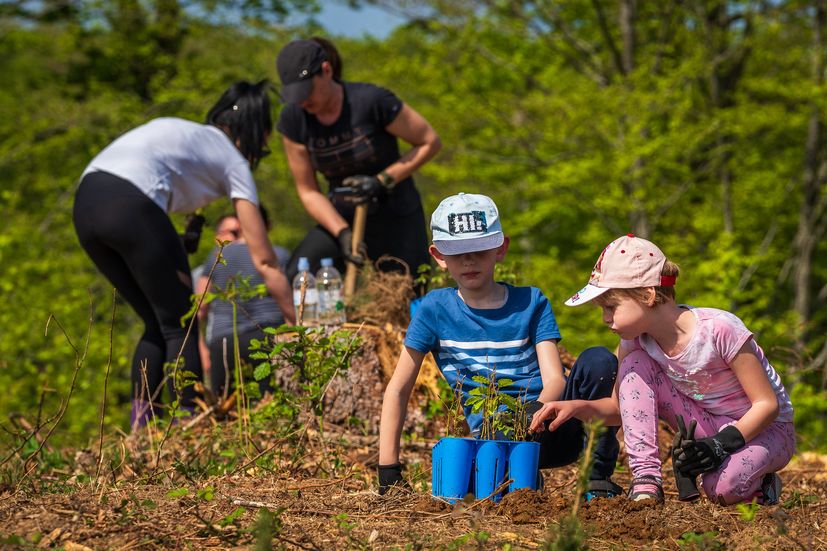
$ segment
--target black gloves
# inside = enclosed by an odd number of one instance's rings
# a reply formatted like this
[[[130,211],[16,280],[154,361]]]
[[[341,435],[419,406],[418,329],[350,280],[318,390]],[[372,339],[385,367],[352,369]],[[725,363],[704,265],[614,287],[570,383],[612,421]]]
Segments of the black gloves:
[[[203,215],[195,213],[187,216],[185,229],[183,234],[181,234],[181,238],[184,249],[187,253],[192,254],[197,251],[203,226],[205,222],[205,218]]]
[[[352,252],[353,242],[353,233],[350,227],[346,227],[339,232],[337,238],[342,256],[348,261],[360,267],[364,264],[364,259],[367,255],[367,248],[364,242],[360,242],[357,247],[359,254],[355,256]]]
[[[688,432],[682,415],[677,415],[678,430],[673,441],[671,453],[673,465],[673,470],[680,501],[693,501],[700,497],[695,476],[690,476],[681,472],[678,468],[678,456],[684,452],[684,447],[692,444],[694,439],[694,434],[697,423],[694,419],[691,421]]]
[[[378,473],[379,489],[379,494],[383,495],[389,490],[391,486],[398,485],[403,487],[407,487],[407,483],[402,476],[402,466],[399,462],[391,465],[378,465],[377,469]]]
[[[342,182],[344,188],[339,190],[341,199],[345,202],[353,204],[360,204],[377,199],[389,191],[377,176],[359,175],[346,177]]]
[[[718,470],[722,462],[731,454],[739,450],[745,446],[745,440],[738,429],[731,425],[726,427],[713,436],[699,439],[690,439],[682,447],[682,451],[677,454],[675,466],[682,474],[694,477],[700,474]]]

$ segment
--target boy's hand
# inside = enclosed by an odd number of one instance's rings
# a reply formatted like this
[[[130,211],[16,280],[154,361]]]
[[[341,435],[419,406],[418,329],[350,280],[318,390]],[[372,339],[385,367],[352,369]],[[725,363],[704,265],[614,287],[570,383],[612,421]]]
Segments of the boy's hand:
[[[377,469],[378,473],[379,489],[379,494],[383,495],[389,490],[391,486],[398,485],[404,487],[408,486],[402,475],[402,467],[401,463],[396,463],[391,465],[378,465]]]
[[[576,405],[569,401],[555,401],[544,404],[542,408],[534,414],[529,428],[529,432],[541,432],[544,430],[554,431],[569,419],[573,417],[576,410]]]

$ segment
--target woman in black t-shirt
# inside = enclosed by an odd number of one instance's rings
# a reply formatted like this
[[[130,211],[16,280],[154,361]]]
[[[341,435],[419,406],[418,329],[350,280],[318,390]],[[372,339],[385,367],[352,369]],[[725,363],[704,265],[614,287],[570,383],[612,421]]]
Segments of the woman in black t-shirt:
[[[371,202],[364,238],[368,257],[373,261],[386,254],[403,260],[414,275],[420,264],[429,263],[428,240],[421,201],[411,176],[414,171],[434,156],[442,146],[438,135],[425,119],[388,90],[370,84],[341,81],[341,62],[333,44],[323,39],[295,40],[287,45],[278,54],[277,65],[282,84],[282,98],[286,103],[276,127],[282,135],[286,155],[301,201],[308,212],[318,223],[295,250],[287,268],[287,276],[292,279],[296,275],[298,257],[309,257],[312,271],[318,269],[322,257],[335,257],[340,270],[344,269],[344,259],[361,265],[362,257],[351,254],[353,207],[354,199],[365,199]],[[331,189],[328,195],[322,193],[317,177],[317,171],[324,175]],[[412,145],[411,149],[400,156],[397,137]],[[395,263],[386,263],[378,268],[385,270],[404,270]],[[346,186],[352,192],[344,197],[333,191]]]

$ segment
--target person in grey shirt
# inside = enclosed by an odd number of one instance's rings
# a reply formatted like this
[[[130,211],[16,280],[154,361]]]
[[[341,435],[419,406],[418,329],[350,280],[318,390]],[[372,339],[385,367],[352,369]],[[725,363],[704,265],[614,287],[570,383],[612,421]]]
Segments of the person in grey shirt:
[[[203,304],[198,318],[206,319],[206,343],[209,350],[209,378],[212,391],[217,395],[228,395],[234,385],[235,358],[233,348],[233,304],[226,300],[217,298],[207,304]],[[253,339],[264,340],[264,327],[277,327],[285,323],[284,315],[276,302],[268,294],[250,299],[238,301],[236,320],[241,363],[251,363],[249,347]],[[225,246],[222,252],[226,264],[219,263],[215,267],[210,287],[214,291],[226,288],[231,279],[249,278],[249,286],[261,285],[263,281],[255,268],[243,232],[236,241]],[[210,271],[215,263],[218,252],[216,247],[206,259],[197,288],[206,290]],[[274,246],[274,251],[282,270],[289,257],[289,250],[279,246]],[[259,386],[262,395],[271,388],[269,380],[264,379]],[[269,218],[265,209],[261,207],[262,218],[269,230]]]

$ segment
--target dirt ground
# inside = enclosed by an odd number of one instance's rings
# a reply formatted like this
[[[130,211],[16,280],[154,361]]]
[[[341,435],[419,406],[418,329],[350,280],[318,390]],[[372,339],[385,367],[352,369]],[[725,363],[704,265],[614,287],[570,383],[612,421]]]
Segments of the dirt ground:
[[[197,549],[245,547],[271,540],[274,547],[313,549],[501,549],[538,549],[553,540],[562,520],[572,512],[575,466],[546,471],[543,491],[522,490],[506,495],[499,504],[481,501],[448,505],[430,497],[430,442],[407,443],[403,448],[413,491],[393,491],[393,495],[379,496],[375,489],[373,468],[376,458],[376,438],[340,434],[335,447],[310,452],[298,463],[284,460],[285,468],[244,467],[222,475],[189,480],[181,468],[164,468],[154,476],[97,484],[81,476],[67,483],[56,483],[56,477],[44,476],[0,489],[0,542],[4,549],[62,548],[67,549]],[[827,549],[827,457],[804,453],[781,473],[785,484],[780,506],[725,508],[704,500],[690,504],[677,502],[674,491],[667,491],[667,502],[661,506],[641,505],[622,498],[600,499],[581,505],[578,516],[586,532],[587,544],[591,549]],[[268,537],[255,530],[263,508],[273,513]],[[192,464],[192,447],[177,449],[172,441],[169,452]],[[341,465],[334,477],[320,476],[320,466],[337,462]],[[622,485],[628,484],[628,473],[621,470],[614,479]],[[312,435],[307,439],[308,449],[312,449]],[[667,475],[666,489],[673,486]]]
[[[377,494],[375,469],[378,458],[378,422],[383,384],[393,369],[406,313],[399,307],[392,318],[371,320],[371,327],[360,329],[365,337],[363,354],[355,358],[346,377],[333,383],[325,396],[326,422],[324,436],[313,430],[313,423],[297,423],[304,431],[287,437],[258,429],[247,446],[240,446],[235,421],[207,418],[185,430],[177,426],[162,447],[160,432],[147,431],[128,437],[110,436],[104,449],[104,467],[99,473],[94,450],[62,451],[61,467],[25,464],[21,455],[17,471],[0,469],[0,549],[225,549],[229,548],[346,549],[698,549],[827,550],[827,457],[803,452],[781,473],[785,485],[780,506],[722,507],[704,499],[688,505],[677,501],[669,462],[664,466],[666,501],[662,506],[633,503],[622,497],[578,505],[577,517],[584,533],[581,544],[564,546],[558,538],[568,525],[575,502],[576,465],[544,472],[544,488],[540,491],[521,490],[505,496],[498,505],[487,500],[449,505],[430,496],[430,450],[445,426],[423,412],[435,392],[434,366],[423,376],[410,408],[401,450],[411,491],[395,490],[385,497]],[[614,480],[626,488],[630,480],[622,454]],[[661,443],[667,447],[672,436],[662,427]],[[570,365],[573,358],[566,354],[563,362]]]

